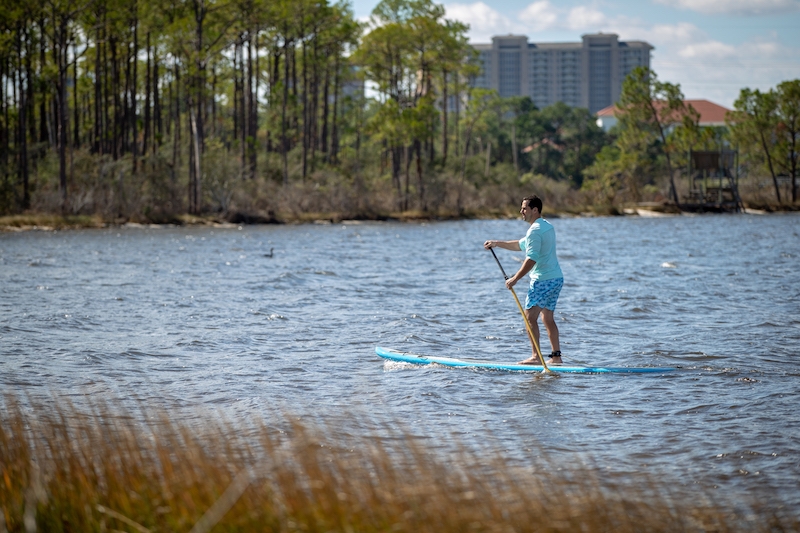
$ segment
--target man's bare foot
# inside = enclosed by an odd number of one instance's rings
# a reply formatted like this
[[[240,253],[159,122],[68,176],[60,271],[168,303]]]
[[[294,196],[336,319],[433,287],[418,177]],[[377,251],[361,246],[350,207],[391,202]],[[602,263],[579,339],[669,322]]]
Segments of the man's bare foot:
[[[547,360],[547,364],[561,364],[562,362],[561,355],[561,351],[559,350],[557,351],[553,351],[550,355],[549,359]]]
[[[541,365],[541,360],[537,357],[531,357],[527,359],[522,361],[519,361],[518,364],[529,365]]]

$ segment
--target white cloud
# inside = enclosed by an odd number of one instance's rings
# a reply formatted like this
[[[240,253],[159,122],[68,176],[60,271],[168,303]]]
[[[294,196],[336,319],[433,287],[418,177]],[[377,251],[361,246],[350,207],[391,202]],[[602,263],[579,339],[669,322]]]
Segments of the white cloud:
[[[579,6],[570,10],[566,22],[567,29],[576,30],[597,31],[597,29],[608,25],[610,22],[607,16],[601,12],[593,8],[585,6]]]
[[[456,3],[444,4],[447,18],[459,20],[470,25],[469,37],[472,42],[490,42],[492,36],[514,33],[530,35],[534,32],[551,31],[576,31],[590,33],[601,31],[606,32],[620,29],[631,30],[642,23],[624,16],[610,17],[595,8],[586,6],[578,6],[568,10],[555,7],[550,0],[536,0],[520,11],[514,19],[509,18],[482,1],[469,4]]]
[[[694,25],[689,23],[679,23],[674,25],[657,24],[649,28],[645,29],[647,36],[656,43],[668,46],[673,46],[680,43],[691,43],[706,39],[707,37],[705,33]]]
[[[780,51],[780,47],[778,43],[773,41],[774,42],[759,42],[753,43],[753,47],[760,55],[770,57],[777,57]]]
[[[679,52],[679,56],[688,59],[695,59],[710,60],[735,58],[737,55],[736,47],[722,43],[718,41],[708,41],[692,44],[682,47]]]
[[[483,2],[479,1],[471,4],[463,4],[457,3],[445,4],[446,18],[456,20],[470,25],[469,37],[472,42],[490,42],[493,36],[511,33],[525,33],[526,27],[518,23],[514,23],[507,17],[503,15]]]
[[[540,31],[551,31],[573,34],[576,42],[580,40],[580,34],[600,32],[618,34],[621,40],[644,40],[654,45],[651,66],[661,80],[679,84],[687,98],[705,98],[730,107],[742,88],[748,87],[766,90],[783,81],[800,77],[800,50],[781,44],[781,38],[776,33],[767,33],[745,42],[722,41],[715,39],[696,25],[686,22],[671,24],[654,23],[601,11],[592,4],[570,8],[559,8],[548,0],[536,0],[511,19],[481,1],[470,4],[445,4],[448,18],[460,20],[471,25],[469,36],[472,42],[489,43],[493,36],[511,33],[526,35],[533,41],[541,40],[535,34]],[[697,10],[726,9],[730,14],[745,5],[745,0],[655,0],[672,5],[697,1]],[[746,0],[752,10],[765,10],[770,6],[799,4],[800,0]]]
[[[558,19],[558,13],[548,0],[541,0],[531,4],[521,11],[518,18],[529,26],[530,30],[539,31],[543,31],[557,27]]]
[[[687,98],[705,98],[731,108],[741,89],[747,87],[767,90],[784,80],[797,78],[800,71],[800,51],[781,45],[776,37],[772,36],[765,40],[756,39],[736,44],[725,43],[711,38],[703,31],[692,24],[682,23],[673,25],[657,25],[652,27],[645,39],[655,46],[651,66],[661,80],[679,84]]]
[[[800,11],[800,0],[655,0],[659,3],[706,14],[758,15],[765,15]]]

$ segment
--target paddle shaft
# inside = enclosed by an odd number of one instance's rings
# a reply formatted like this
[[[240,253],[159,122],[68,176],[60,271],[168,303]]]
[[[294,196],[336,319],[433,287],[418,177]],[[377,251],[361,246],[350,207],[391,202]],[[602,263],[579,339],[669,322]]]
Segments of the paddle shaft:
[[[535,351],[543,365],[545,371],[550,372],[550,370],[547,366],[538,343],[532,329],[532,327],[517,295],[512,286],[509,289],[513,296],[517,306],[522,316],[528,333],[531,339],[535,349]],[[489,248],[503,275],[506,281],[509,278],[506,273],[494,251],[493,248]]]

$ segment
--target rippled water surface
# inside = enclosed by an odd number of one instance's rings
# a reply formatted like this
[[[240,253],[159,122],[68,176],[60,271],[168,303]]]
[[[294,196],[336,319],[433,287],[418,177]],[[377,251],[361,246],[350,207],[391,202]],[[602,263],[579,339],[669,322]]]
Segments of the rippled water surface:
[[[445,447],[454,437],[466,443],[491,441],[499,451],[522,461],[544,449],[557,461],[584,461],[621,473],[639,471],[663,473],[684,482],[744,496],[752,489],[769,488],[791,504],[800,504],[800,267],[800,216],[744,216],[554,219],[566,281],[557,312],[566,362],[596,365],[680,366],[679,372],[663,375],[533,375],[386,364],[373,353],[376,344],[424,354],[511,361],[526,357],[529,350],[518,311],[490,254],[482,249],[483,240],[520,238],[527,229],[523,221],[468,221],[421,224],[380,223],[234,228],[132,228],[0,235],[0,385],[4,391],[55,401],[65,396],[78,401],[87,394],[111,398],[135,398],[190,414],[209,407],[243,418],[279,408],[371,431],[375,420],[395,421],[433,447]],[[521,253],[498,252],[508,271],[519,267]]]

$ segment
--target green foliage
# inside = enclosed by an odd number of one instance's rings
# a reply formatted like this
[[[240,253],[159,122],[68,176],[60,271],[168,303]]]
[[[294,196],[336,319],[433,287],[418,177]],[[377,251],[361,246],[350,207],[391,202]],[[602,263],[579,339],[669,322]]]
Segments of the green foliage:
[[[792,184],[792,202],[797,201],[797,179],[799,171],[798,166],[798,159],[800,155],[800,79],[779,83],[776,90],[778,104],[777,109],[779,121],[777,131],[780,146],[785,157],[778,159],[779,164],[791,178]]]
[[[527,144],[522,150],[527,155],[521,166],[534,172],[546,175],[560,181],[566,181],[580,187],[583,181],[585,169],[594,161],[596,155],[608,141],[607,135],[596,124],[593,116],[585,108],[571,108],[561,101],[542,110],[533,108],[517,117],[518,129]]]
[[[734,111],[728,118],[731,139],[740,149],[743,162],[757,172],[766,170],[772,179],[777,202],[782,201],[778,175],[790,177],[792,202],[797,200],[798,148],[800,141],[800,80],[784,81],[774,89],[764,92],[747,88],[742,89],[738,98],[734,104]]]
[[[623,155],[619,147],[615,145],[609,145],[602,148],[598,154],[593,165],[586,169],[586,175],[590,178],[583,183],[583,189],[595,196],[595,202],[604,205],[614,204],[617,193],[626,185],[630,188],[630,184],[625,184],[625,179],[635,175],[629,171],[630,162],[624,160]]]
[[[467,25],[446,18],[444,6],[431,0],[384,0],[375,7],[369,25],[356,21],[350,4],[328,0],[54,0],[0,3],[0,211],[12,214],[32,210],[98,215],[108,220],[174,220],[179,214],[233,216],[243,210],[295,212],[297,194],[339,186],[355,189],[326,196],[340,199],[343,211],[368,213],[411,210],[463,212],[472,206],[490,209],[495,199],[481,198],[491,186],[519,187],[522,175],[542,175],[576,189],[583,185],[607,192],[613,184],[621,197],[638,198],[683,165],[688,148],[720,144],[720,132],[698,128],[694,111],[681,106],[679,86],[659,82],[651,71],[635,71],[623,87],[621,124],[614,138],[599,129],[589,111],[558,104],[537,110],[528,97],[500,99],[497,95],[469,89],[469,79],[478,74],[477,55],[467,42]],[[774,164],[774,175],[796,175],[797,131],[797,82],[786,82],[776,88],[760,131],[742,123],[733,136],[748,147],[749,164]],[[769,130],[766,155],[757,156],[758,132]],[[334,209],[311,194],[307,209]],[[367,99],[360,84],[368,84],[377,97]],[[616,150],[603,150],[613,139]]]
[[[669,195],[675,204],[680,204],[674,179],[677,169],[684,165],[683,154],[699,143],[707,142],[708,135],[698,127],[699,115],[691,106],[685,105],[679,85],[660,81],[652,70],[638,66],[625,78],[617,108],[617,117],[619,122],[615,130],[614,149],[603,150],[593,165],[585,172],[595,181],[587,184],[587,190],[591,190],[607,200],[618,197],[627,200],[642,201],[642,191],[657,191],[657,177],[666,176],[669,186]]]
[[[744,88],[740,92],[739,98],[734,102],[734,112],[727,117],[731,139],[740,149],[742,156],[742,162],[755,170],[767,170],[772,178],[777,201],[781,203],[780,189],[778,185],[774,160],[778,157],[777,148],[778,138],[773,134],[777,124],[777,102],[773,91],[763,93],[757,89]]]

